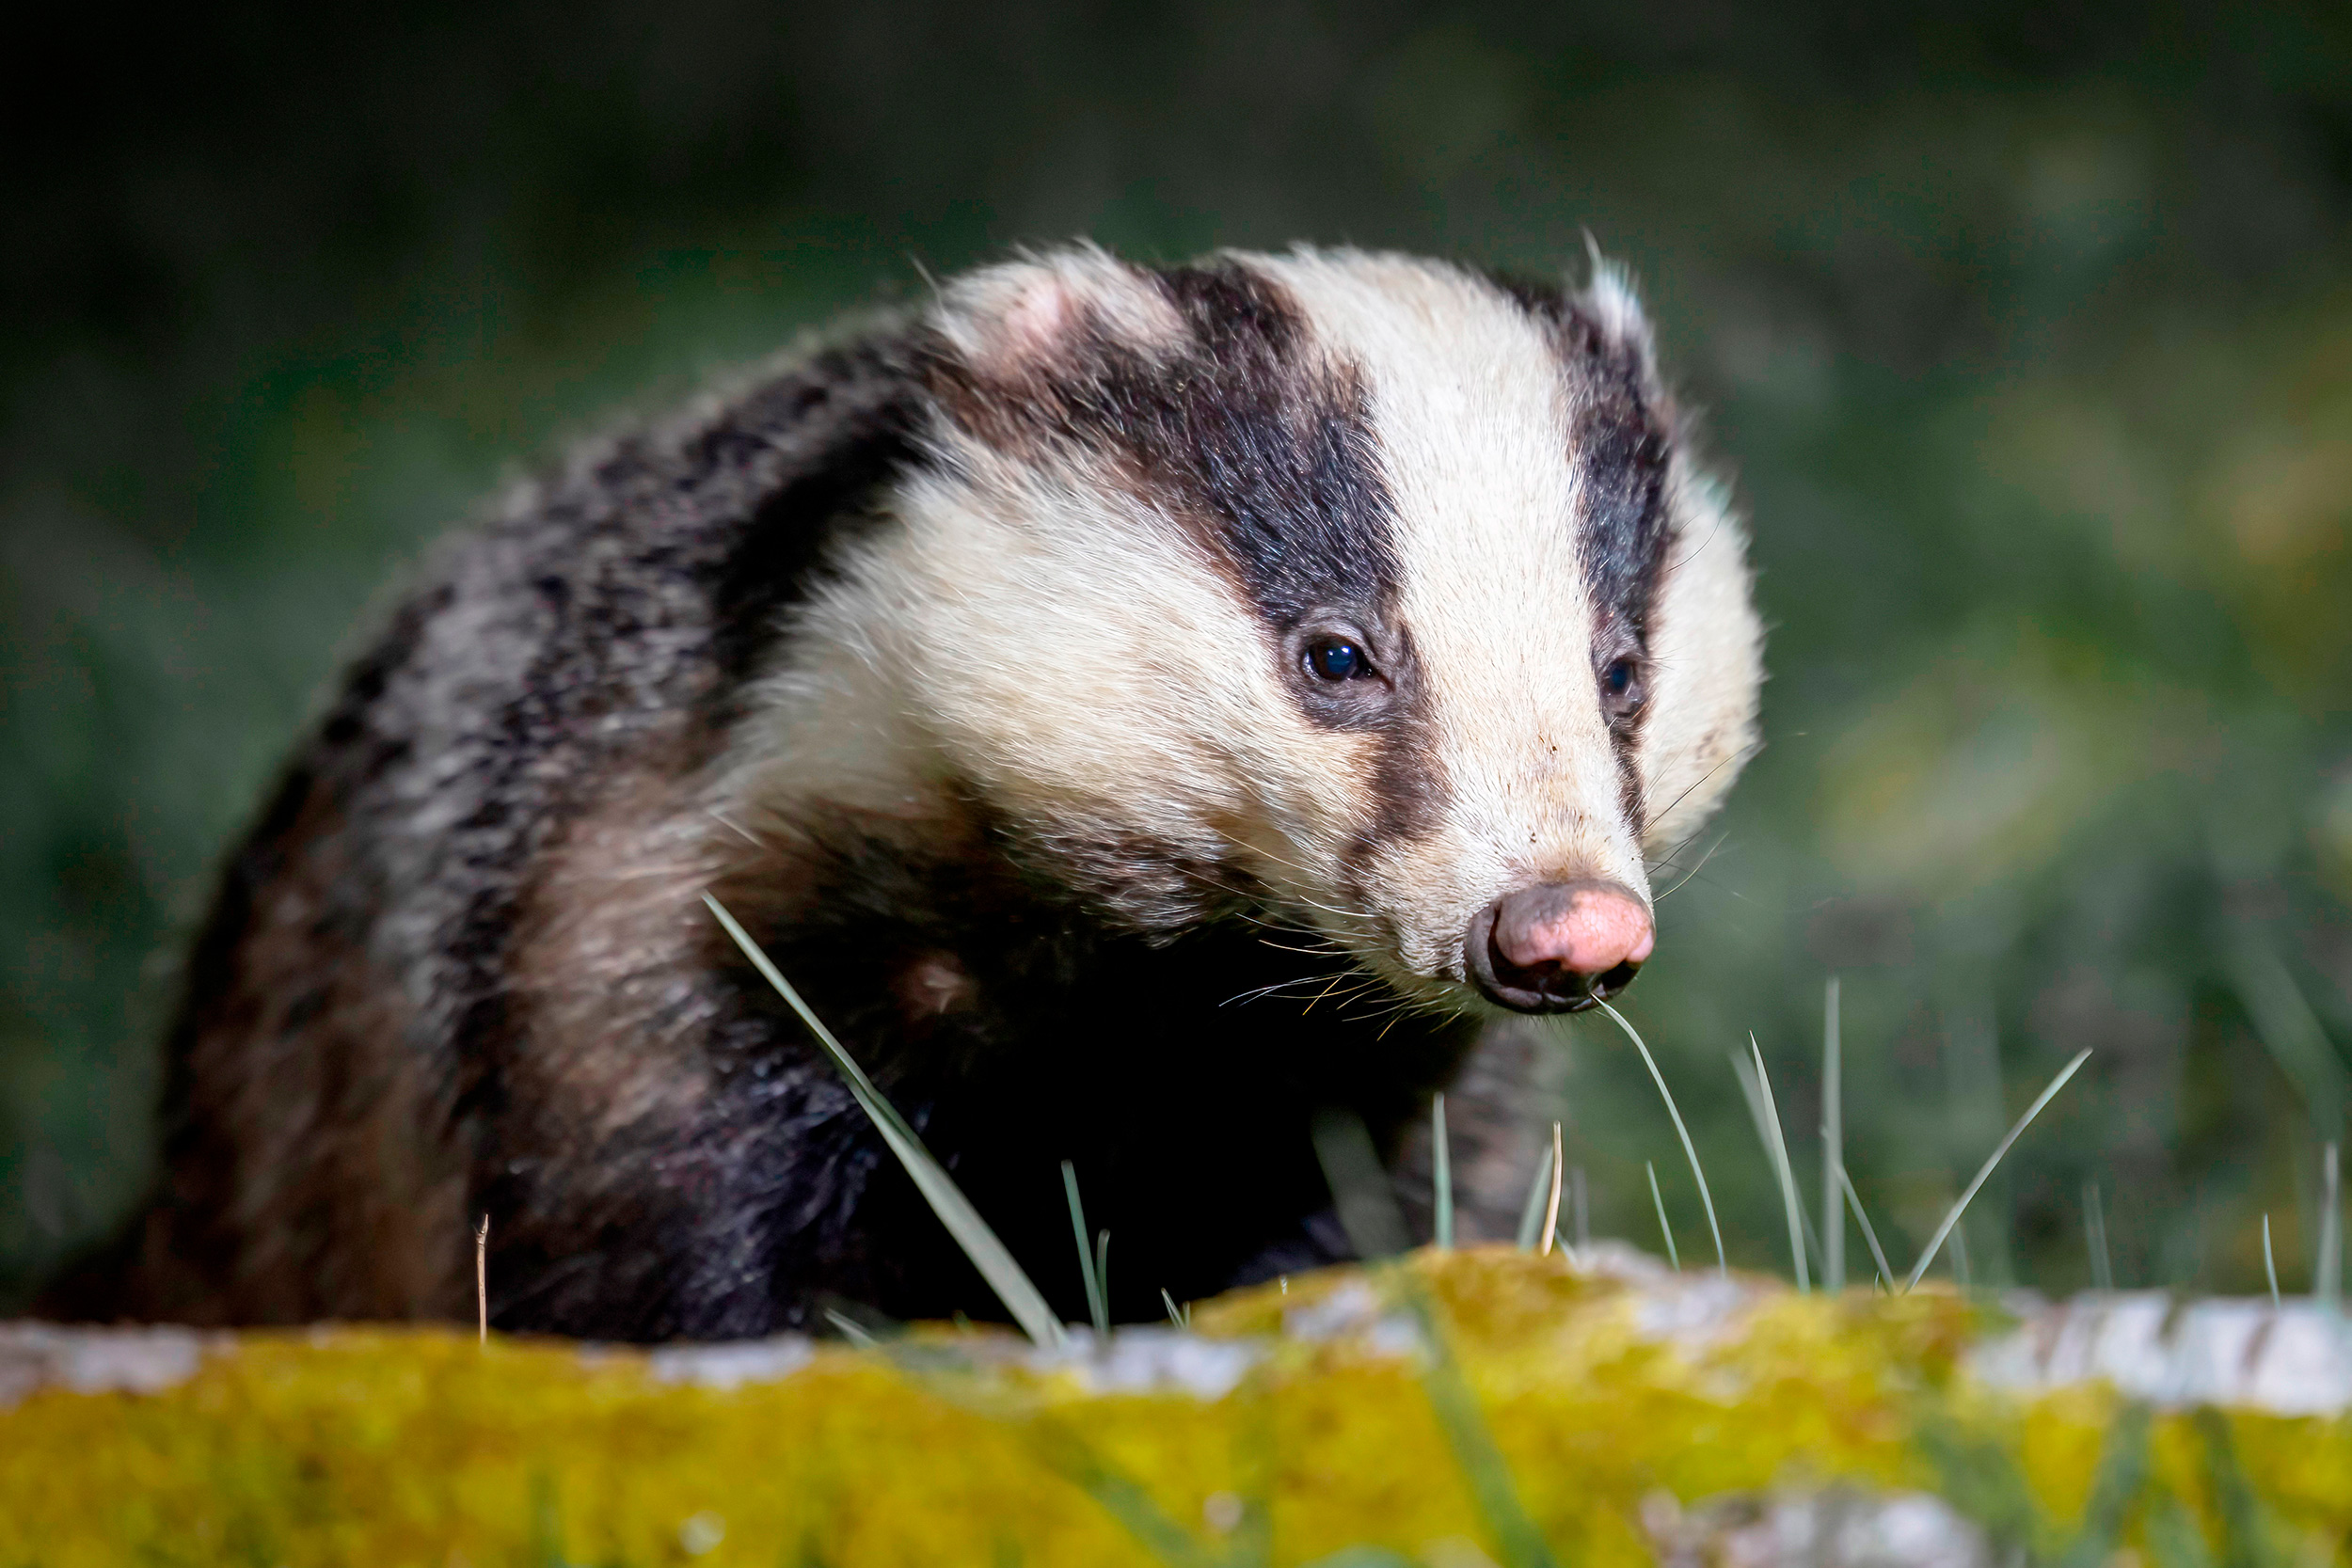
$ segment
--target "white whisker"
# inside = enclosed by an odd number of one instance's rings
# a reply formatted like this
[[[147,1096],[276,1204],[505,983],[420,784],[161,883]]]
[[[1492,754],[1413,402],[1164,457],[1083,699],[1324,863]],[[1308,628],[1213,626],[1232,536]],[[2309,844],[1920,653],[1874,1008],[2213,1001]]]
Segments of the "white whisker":
[[[1661,902],[1699,875],[1715,852],[1727,842],[1730,835],[1727,831],[1702,856],[1699,863],[1677,881],[1663,893],[1657,895],[1653,902]]]

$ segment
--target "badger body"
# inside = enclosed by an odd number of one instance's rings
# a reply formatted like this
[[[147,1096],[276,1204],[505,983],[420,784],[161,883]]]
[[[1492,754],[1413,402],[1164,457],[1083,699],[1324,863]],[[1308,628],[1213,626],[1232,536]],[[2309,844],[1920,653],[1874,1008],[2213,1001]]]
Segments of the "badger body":
[[[1503,1173],[1530,1049],[1492,1020],[1584,1006],[1626,982],[1651,946],[1645,859],[1691,833],[1753,746],[1760,651],[1739,526],[1691,458],[1632,296],[1605,270],[1582,292],[1511,286],[1445,265],[1347,251],[1232,256],[1154,271],[1081,247],[974,273],[923,311],[801,357],[680,419],[583,451],[440,551],[343,683],[232,863],[194,950],[169,1052],[163,1189],[110,1260],[53,1298],[58,1308],[221,1323],[470,1315],[474,1218],[489,1216],[488,1308],[499,1326],[625,1339],[744,1337],[801,1324],[830,1295],[907,1318],[996,1307],[821,1054],[704,910],[707,890],[732,910],[908,1117],[1063,1313],[1083,1315],[1059,1164],[1075,1165],[1091,1222],[1113,1232],[1112,1307],[1120,1317],[1345,1254],[1307,1128],[1322,1109],[1353,1110],[1391,1161],[1450,1084],[1470,1232],[1507,1227],[1525,1165]]]

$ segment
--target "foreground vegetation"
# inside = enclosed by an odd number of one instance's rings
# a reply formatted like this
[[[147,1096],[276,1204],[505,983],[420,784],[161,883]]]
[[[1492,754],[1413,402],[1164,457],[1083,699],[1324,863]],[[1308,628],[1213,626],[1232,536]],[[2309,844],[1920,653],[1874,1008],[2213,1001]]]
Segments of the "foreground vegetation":
[[[1588,1563],[1726,1560],[1721,1545],[1692,1547],[1691,1521],[1751,1519],[1774,1497],[1935,1494],[1969,1560],[2108,1563],[2125,1547],[2158,1564],[2352,1561],[2352,1422],[2335,1415],[2135,1404],[2106,1383],[2004,1379],[1981,1348],[2014,1330],[1999,1313],[1953,1292],[1804,1294],[1754,1276],[1675,1272],[1617,1247],[1584,1254],[1427,1250],[1376,1270],[1340,1269],[1199,1305],[1191,1330],[1132,1328],[1044,1350],[995,1330],[925,1328],[865,1346],[789,1342],[644,1353],[420,1330],[318,1330],[208,1340],[181,1374],[140,1391],[103,1390],[88,1357],[53,1356],[51,1379],[0,1411],[0,1563],[531,1564],[1169,1564]]]

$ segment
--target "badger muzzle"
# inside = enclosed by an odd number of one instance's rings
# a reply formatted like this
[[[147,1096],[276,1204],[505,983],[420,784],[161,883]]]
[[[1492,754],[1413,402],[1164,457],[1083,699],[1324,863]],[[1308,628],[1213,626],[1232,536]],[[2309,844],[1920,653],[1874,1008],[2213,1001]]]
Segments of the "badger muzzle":
[[[1472,981],[1487,998],[1503,1006],[1528,1013],[1583,1011],[1624,990],[1655,948],[1654,926],[1646,903],[1624,885],[1603,879],[1583,879],[1526,887],[1495,901],[1472,920],[1466,941],[1466,968]]]

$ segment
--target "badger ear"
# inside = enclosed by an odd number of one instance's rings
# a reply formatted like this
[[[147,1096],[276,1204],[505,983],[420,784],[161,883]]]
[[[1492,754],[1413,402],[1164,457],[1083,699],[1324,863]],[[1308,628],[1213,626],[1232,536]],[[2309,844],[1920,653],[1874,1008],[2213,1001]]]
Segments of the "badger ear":
[[[1613,352],[1631,354],[1638,359],[1645,381],[1656,381],[1653,334],[1629,269],[1604,257],[1589,233],[1586,240],[1590,266],[1588,280],[1574,299],[1578,309],[1597,330],[1605,345]]]
[[[1120,261],[1093,245],[1082,245],[1033,255],[966,276],[948,287],[936,308],[934,325],[976,381],[1002,386],[1033,386],[1065,376],[1113,341],[1142,349],[1172,347],[1184,338],[1184,321],[1152,274]]]

